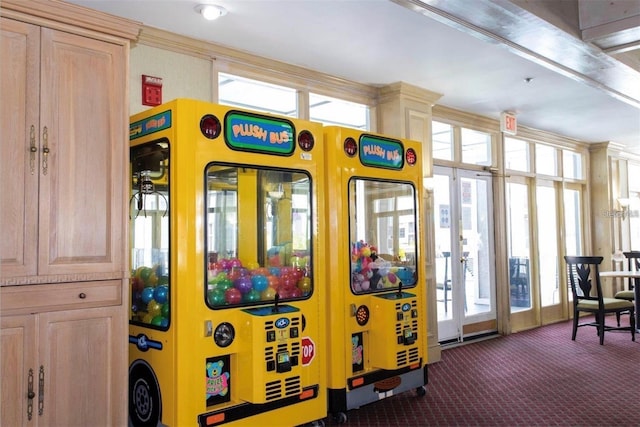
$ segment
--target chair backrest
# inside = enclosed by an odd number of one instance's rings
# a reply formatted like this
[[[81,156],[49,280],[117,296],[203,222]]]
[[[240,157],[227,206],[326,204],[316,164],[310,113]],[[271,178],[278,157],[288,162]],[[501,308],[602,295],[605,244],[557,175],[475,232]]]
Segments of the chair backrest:
[[[640,251],[630,251],[626,252],[623,252],[624,256],[628,259],[628,266],[629,270],[634,271],[639,271],[640,269]]]
[[[581,300],[597,300],[602,307],[603,302],[602,299],[602,291],[599,273],[599,266],[604,258],[600,256],[564,256],[566,262],[569,281],[572,291],[574,304],[576,304]]]
[[[640,271],[640,251],[629,251],[627,252],[623,252],[624,256],[628,259],[628,270],[633,271]],[[633,289],[634,283],[634,279],[629,277],[628,282],[628,289]]]

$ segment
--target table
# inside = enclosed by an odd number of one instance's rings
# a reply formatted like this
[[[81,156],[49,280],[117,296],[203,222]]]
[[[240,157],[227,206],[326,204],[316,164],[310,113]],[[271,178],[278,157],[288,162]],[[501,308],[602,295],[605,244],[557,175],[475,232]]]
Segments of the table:
[[[619,270],[621,271],[601,271],[599,274],[600,278],[630,278],[634,279],[634,296],[636,325],[636,329],[640,330],[640,314],[639,310],[640,290],[640,271]]]

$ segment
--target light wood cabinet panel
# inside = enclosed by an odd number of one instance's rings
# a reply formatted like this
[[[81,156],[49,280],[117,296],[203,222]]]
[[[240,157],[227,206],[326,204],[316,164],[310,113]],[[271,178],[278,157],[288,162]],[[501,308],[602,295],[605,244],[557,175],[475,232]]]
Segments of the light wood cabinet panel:
[[[0,332],[2,351],[0,366],[1,401],[0,426],[114,426],[121,425],[126,416],[126,377],[120,373],[126,372],[126,341],[122,339],[127,323],[119,306],[111,306],[89,309],[49,312],[38,314],[1,317]]]
[[[37,164],[39,164],[39,152],[30,152],[30,144],[32,140],[35,148],[35,136],[39,126],[39,80],[40,28],[34,25],[2,18],[0,26],[0,56],[2,60],[2,77],[0,81],[0,95],[3,101],[0,105],[0,181],[3,187],[0,196],[0,277],[25,277],[37,275],[36,249],[37,245],[38,181]]]
[[[122,276],[124,231],[122,218],[125,196],[122,185],[126,165],[123,159],[123,131],[127,126],[122,110],[126,104],[126,53],[125,46],[2,18],[2,58],[9,58],[10,73],[2,75],[2,152],[0,167],[2,182],[7,184],[0,207],[0,248],[1,284],[29,284],[117,278]]]
[[[39,321],[39,336],[42,338],[39,343],[40,362],[44,367],[45,393],[41,425],[54,426],[118,426],[126,416],[126,397],[127,384],[119,373],[126,371],[126,345],[122,332],[126,330],[126,321],[119,307],[103,307],[92,309],[54,312],[41,314]]]
[[[35,356],[36,343],[35,338],[35,316],[27,315],[23,316],[10,316],[0,318],[0,347],[2,351],[0,359],[0,410],[0,426],[21,426],[35,425],[38,408],[38,371],[37,360]]]

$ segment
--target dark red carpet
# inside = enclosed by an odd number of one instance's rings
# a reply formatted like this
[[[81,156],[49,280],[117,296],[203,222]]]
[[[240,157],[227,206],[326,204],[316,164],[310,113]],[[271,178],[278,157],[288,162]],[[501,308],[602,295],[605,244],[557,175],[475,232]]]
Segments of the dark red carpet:
[[[571,322],[564,322],[527,331],[443,350],[442,361],[429,365],[429,380],[426,396],[421,398],[411,391],[379,401],[348,412],[345,427],[366,426],[566,426],[640,426],[640,334],[633,343],[629,332],[606,332],[604,346],[600,346],[594,327],[579,328],[576,341],[571,341]],[[326,425],[336,425],[332,418],[326,418]]]

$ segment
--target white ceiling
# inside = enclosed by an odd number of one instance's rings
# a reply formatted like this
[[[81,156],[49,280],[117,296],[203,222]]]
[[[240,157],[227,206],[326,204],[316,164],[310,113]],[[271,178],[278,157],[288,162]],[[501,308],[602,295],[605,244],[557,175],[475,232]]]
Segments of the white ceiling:
[[[550,132],[588,142],[610,141],[624,146],[626,150],[640,156],[640,1],[634,0],[443,0],[157,0],[68,0],[74,3],[137,21],[150,26],[365,84],[382,85],[402,81],[443,95],[437,104],[497,119],[502,111],[516,112],[519,125]],[[227,15],[214,22],[204,21],[195,11],[197,3],[216,3],[229,11]]]

